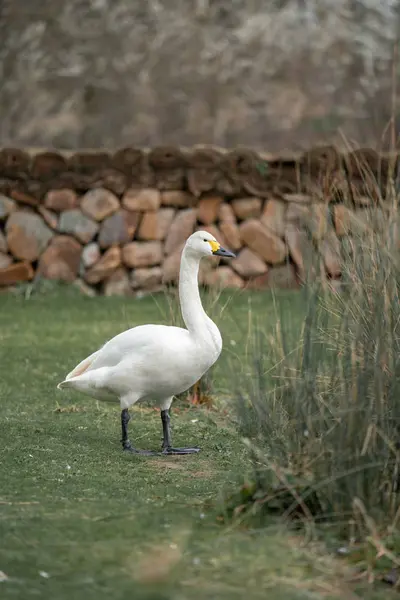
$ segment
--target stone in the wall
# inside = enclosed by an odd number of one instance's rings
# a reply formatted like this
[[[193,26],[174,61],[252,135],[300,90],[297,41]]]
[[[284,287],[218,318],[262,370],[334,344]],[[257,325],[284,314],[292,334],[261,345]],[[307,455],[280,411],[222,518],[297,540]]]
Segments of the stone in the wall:
[[[268,268],[263,259],[261,258],[254,252],[248,248],[243,248],[237,257],[230,261],[231,268],[241,276],[247,278],[262,275],[268,271]]]
[[[123,214],[127,228],[129,236],[131,240],[133,239],[138,227],[140,223],[141,213],[123,209],[122,208],[121,213]]]
[[[322,239],[319,245],[319,249],[324,262],[327,273],[333,277],[339,277],[341,273],[341,255],[339,239],[333,230],[329,230]]]
[[[140,268],[134,269],[131,273],[131,282],[132,288],[137,289],[152,289],[157,287],[161,284],[162,278],[163,273],[162,268],[157,266],[158,267],[144,268]]]
[[[240,232],[237,223],[228,221],[223,221],[219,223],[219,228],[227,243],[227,247],[233,251],[236,251],[241,248],[242,244],[240,236]]]
[[[46,247],[53,236],[53,232],[48,228],[40,217],[36,214],[23,211],[16,211],[11,214],[6,223],[7,241],[9,251],[18,259],[25,260],[30,262],[38,259],[40,255]]]
[[[81,199],[81,210],[89,217],[97,221],[101,221],[115,212],[120,208],[120,204],[118,198],[110,191],[103,188],[96,188],[88,191]]]
[[[211,225],[217,220],[218,212],[219,207],[223,200],[222,196],[214,195],[210,195],[201,198],[198,203],[197,210],[197,220],[206,225]]]
[[[133,229],[134,221],[138,224],[139,218],[138,213],[131,213],[130,224],[127,217],[128,211],[119,211],[108,217],[102,222],[98,238],[99,246],[104,249],[114,245],[122,245],[129,242],[132,238],[131,231],[136,231]]]
[[[94,297],[97,295],[97,291],[83,280],[79,278],[78,278],[74,280],[73,285],[84,295],[88,297]]]
[[[291,257],[297,267],[300,279],[304,280],[307,274],[312,272],[315,267],[315,248],[308,233],[303,229],[299,229],[295,224],[288,223],[285,232],[285,237]]]
[[[278,237],[268,230],[258,221],[254,219],[249,219],[241,224],[239,228],[242,241],[252,250],[261,257],[268,263],[273,264],[278,264],[283,262],[287,255],[287,248],[285,243]]]
[[[118,267],[103,283],[103,292],[105,296],[121,296],[130,295],[132,292],[129,277],[127,270],[123,267]]]
[[[44,205],[46,208],[58,213],[68,210],[72,210],[78,206],[78,199],[77,195],[74,190],[66,188],[58,189],[49,190],[46,194],[44,200]]]
[[[96,263],[97,263],[101,256],[99,245],[95,242],[91,242],[84,247],[82,251],[81,258],[82,265],[87,269],[91,267]]]
[[[38,273],[42,275],[44,278],[64,281],[67,282],[73,282],[76,278],[78,273],[82,248],[78,241],[69,236],[60,235],[53,238],[50,244],[40,257],[38,268]]]
[[[162,208],[155,212],[148,212],[144,213],[141,222],[138,233],[138,238],[141,240],[164,240],[167,235],[168,231],[175,216],[175,209],[171,208]]]
[[[186,208],[195,206],[196,202],[196,198],[192,195],[184,191],[165,191],[161,193],[161,204],[164,206],[170,206],[178,208]]]
[[[122,249],[122,261],[127,267],[134,268],[147,267],[161,264],[163,255],[162,250],[161,242],[157,241],[147,241],[145,242],[132,242],[125,245]]]
[[[261,223],[271,231],[271,232],[280,237],[284,237],[285,227],[286,205],[283,201],[271,198],[266,201],[263,211],[261,219]]]
[[[250,197],[248,198],[244,198],[236,199],[232,201],[232,207],[236,217],[242,220],[253,218],[257,218],[260,216],[262,207],[262,199],[255,197]]]
[[[162,266],[162,281],[166,284],[178,281],[180,266],[181,256],[184,245],[182,242],[171,254],[165,257]]]
[[[244,287],[244,283],[241,277],[236,273],[228,266],[221,266],[216,269],[210,271],[205,281],[206,285],[213,286],[223,289],[240,289]]]
[[[337,235],[341,237],[342,236],[351,234],[358,235],[365,233],[368,227],[368,210],[361,209],[354,212],[350,209],[342,204],[337,204],[333,206],[334,222]]]
[[[114,246],[108,249],[102,256],[98,262],[85,273],[84,278],[86,282],[93,285],[103,281],[111,275],[121,264],[121,248]]]
[[[123,196],[122,203],[123,207],[132,211],[157,211],[160,206],[161,199],[159,190],[152,188],[145,188],[139,189],[129,188]]]
[[[218,216],[218,218],[220,222],[229,222],[236,223],[236,217],[231,205],[227,203],[223,203],[219,205]]]
[[[3,233],[0,230],[0,252],[7,253],[8,248],[7,244],[6,239]]]
[[[286,263],[288,264],[273,267],[269,270],[268,277],[268,287],[272,288],[281,289],[294,289],[299,287],[299,282],[296,276],[296,272],[294,266],[290,263]]]
[[[12,189],[10,193],[11,198],[15,200],[17,203],[31,207],[37,207],[40,201],[39,198],[32,194],[27,191],[23,191],[19,189]]]
[[[329,205],[322,203],[315,203],[310,206],[309,217],[307,224],[307,228],[311,233],[313,239],[317,241],[322,240],[326,234],[328,227]]]
[[[92,240],[98,231],[99,227],[98,223],[84,214],[78,209],[72,209],[62,213],[59,220],[58,228],[60,233],[70,234],[77,238],[81,243],[86,244]]]
[[[43,206],[39,206],[37,210],[42,217],[44,221],[51,229],[56,230],[58,226],[58,218],[55,212],[52,211],[48,209]]]
[[[2,252],[0,252],[0,270],[3,269],[7,268],[8,266],[12,264],[13,260],[11,256]]]
[[[177,213],[169,229],[165,244],[165,253],[170,254],[184,242],[186,242],[187,238],[193,233],[196,222],[196,213],[195,209],[184,209]]]
[[[0,269],[0,286],[10,286],[15,284],[29,281],[33,278],[34,274],[33,268],[29,262],[22,262],[14,263],[3,269]]]
[[[269,270],[268,272],[261,275],[255,276],[245,280],[245,289],[252,290],[263,290],[269,287]]]
[[[8,197],[3,195],[4,194],[0,194],[0,220],[6,219],[13,211],[15,211],[17,206],[15,201]]]
[[[310,218],[310,204],[304,204],[292,202],[288,204],[286,214],[286,222],[295,225],[300,228],[306,227],[309,222]]]

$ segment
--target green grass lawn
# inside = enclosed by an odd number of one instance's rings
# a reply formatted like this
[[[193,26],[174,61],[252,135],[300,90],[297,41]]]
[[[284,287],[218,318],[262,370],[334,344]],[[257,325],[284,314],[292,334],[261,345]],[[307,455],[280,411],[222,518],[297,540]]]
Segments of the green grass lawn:
[[[179,401],[172,413],[175,445],[195,444],[203,448],[199,455],[179,457],[140,457],[123,454],[120,445],[119,407],[101,404],[72,392],[57,392],[56,385],[73,366],[107,339],[130,326],[148,322],[168,322],[168,307],[163,297],[135,300],[123,298],[87,298],[66,287],[49,294],[32,296],[29,300],[9,295],[0,295],[0,425],[1,429],[0,524],[0,571],[6,575],[0,583],[0,598],[113,599],[133,598],[153,600],[262,598],[287,600],[321,598],[390,598],[389,590],[367,591],[349,583],[347,567],[326,552],[316,543],[304,544],[279,522],[257,531],[221,524],[217,517],[224,489],[231,492],[251,468],[244,447],[223,411],[189,408]],[[274,313],[272,296],[264,294],[238,294],[227,308],[222,319],[225,348],[215,372],[218,394],[225,394],[231,366],[236,360],[239,370],[245,343],[244,333],[249,311],[249,298],[254,312],[270,320],[273,327]],[[142,448],[158,448],[162,439],[159,413],[148,407],[136,408],[130,425],[131,437]],[[300,297],[282,293],[278,301],[300,316]]]

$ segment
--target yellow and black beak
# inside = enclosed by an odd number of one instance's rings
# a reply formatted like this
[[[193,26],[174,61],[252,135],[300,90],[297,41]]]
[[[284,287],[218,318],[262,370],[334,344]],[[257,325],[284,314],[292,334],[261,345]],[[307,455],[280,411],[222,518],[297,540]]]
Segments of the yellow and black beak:
[[[213,255],[228,258],[235,258],[236,256],[235,254],[228,250],[220,246],[219,242],[209,241],[209,243],[212,249]]]

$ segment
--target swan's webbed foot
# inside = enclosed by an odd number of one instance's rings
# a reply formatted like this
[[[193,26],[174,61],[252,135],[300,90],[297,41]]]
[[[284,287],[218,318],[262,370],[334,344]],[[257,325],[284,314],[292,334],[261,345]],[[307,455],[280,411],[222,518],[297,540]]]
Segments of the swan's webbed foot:
[[[138,455],[149,456],[160,455],[160,453],[155,451],[138,449],[132,446],[128,439],[127,443],[123,444],[123,451]]]
[[[138,455],[150,456],[155,455],[160,455],[160,453],[148,450],[143,450],[133,447],[131,443],[128,438],[128,424],[130,420],[130,415],[128,409],[123,409],[121,413],[121,417],[122,437],[121,442],[123,447],[123,451]]]
[[[169,410],[161,410],[161,416],[163,428],[163,434],[162,455],[181,455],[194,454],[199,452],[200,448],[193,447],[183,448],[177,448],[173,447],[171,443],[170,420]]]
[[[163,455],[181,455],[194,454],[199,452],[200,448],[195,447],[189,448],[191,447],[185,448],[163,447],[162,452]]]

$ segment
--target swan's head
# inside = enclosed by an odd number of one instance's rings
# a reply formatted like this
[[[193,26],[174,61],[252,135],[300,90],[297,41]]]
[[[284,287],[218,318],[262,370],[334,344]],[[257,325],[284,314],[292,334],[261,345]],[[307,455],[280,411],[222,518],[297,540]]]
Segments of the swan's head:
[[[221,246],[219,242],[209,233],[205,231],[197,231],[189,237],[186,243],[186,249],[200,258],[207,256],[218,256],[228,258],[234,258],[235,254]]]

